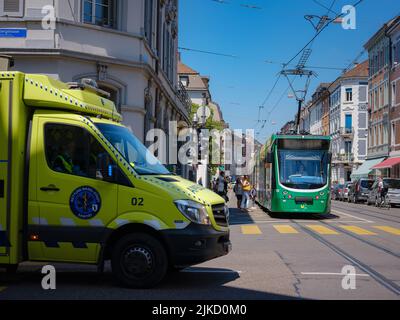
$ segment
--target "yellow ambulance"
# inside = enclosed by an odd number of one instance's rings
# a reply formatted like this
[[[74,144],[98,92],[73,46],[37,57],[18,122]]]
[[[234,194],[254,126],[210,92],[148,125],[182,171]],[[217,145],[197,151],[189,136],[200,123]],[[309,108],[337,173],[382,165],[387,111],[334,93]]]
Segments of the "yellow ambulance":
[[[225,255],[231,250],[228,221],[229,211],[223,199],[211,191],[171,173],[161,164],[121,122],[121,118],[112,102],[92,83],[63,83],[45,75],[0,70],[0,267],[6,268],[8,272],[15,272],[19,263],[26,261],[37,261],[94,264],[102,271],[105,261],[110,260],[113,274],[119,283],[127,287],[142,288],[155,286],[164,278],[168,271],[199,263]]]

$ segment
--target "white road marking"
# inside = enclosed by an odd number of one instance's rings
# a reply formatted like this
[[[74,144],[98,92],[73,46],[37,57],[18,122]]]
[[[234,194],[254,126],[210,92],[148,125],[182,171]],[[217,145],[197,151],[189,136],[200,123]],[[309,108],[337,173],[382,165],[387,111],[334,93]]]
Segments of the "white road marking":
[[[325,220],[322,222],[327,223],[366,223],[370,224],[372,222],[370,221],[362,221],[358,220],[354,221],[350,220],[335,220],[337,221],[329,220]]]
[[[370,277],[370,275],[366,274],[351,274],[353,273],[347,274],[339,273],[321,272],[301,272],[302,275],[329,275],[346,276],[355,276],[366,277]]]
[[[242,273],[242,271],[230,270],[221,270],[203,269],[184,269],[180,271],[182,272],[189,273],[236,273]]]
[[[362,218],[352,215],[351,215],[347,213],[345,213],[341,211],[336,210],[332,210],[333,212],[343,215],[357,219],[368,223],[373,223],[375,222]]]

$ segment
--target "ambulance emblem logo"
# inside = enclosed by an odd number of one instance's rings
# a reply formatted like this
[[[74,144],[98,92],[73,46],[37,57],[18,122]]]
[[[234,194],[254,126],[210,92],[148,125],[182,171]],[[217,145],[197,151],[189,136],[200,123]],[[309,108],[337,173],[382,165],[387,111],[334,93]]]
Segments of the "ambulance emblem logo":
[[[96,216],[100,210],[101,206],[101,199],[99,194],[96,190],[91,187],[85,186],[86,187],[81,187],[75,190],[72,194],[70,198],[70,206],[71,210],[74,214],[76,216],[81,219],[87,220],[92,218]]]

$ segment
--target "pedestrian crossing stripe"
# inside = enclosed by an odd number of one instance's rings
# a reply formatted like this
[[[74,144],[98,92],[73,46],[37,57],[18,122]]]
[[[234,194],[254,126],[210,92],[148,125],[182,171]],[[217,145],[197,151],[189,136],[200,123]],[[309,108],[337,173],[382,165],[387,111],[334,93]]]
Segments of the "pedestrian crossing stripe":
[[[247,235],[251,235],[262,234],[261,230],[260,229],[257,225],[244,225],[246,226],[241,226],[242,233]]]
[[[371,235],[378,235],[377,233],[357,226],[339,225],[339,227],[354,234],[366,236]],[[305,225],[313,231],[323,235],[338,235],[341,233],[325,226],[319,225]],[[273,225],[274,229],[281,234],[298,234],[300,232],[293,227],[289,225],[280,224],[278,225]],[[263,233],[259,227],[255,224],[251,225],[242,225],[241,230],[242,234],[249,235],[258,235]],[[373,226],[373,228],[395,235],[400,236],[400,229],[388,226]]]
[[[374,226],[374,228],[387,232],[391,234],[398,235],[400,235],[400,229],[392,227],[386,226]]]
[[[296,229],[289,225],[275,225],[273,226],[279,233],[286,234],[295,234],[299,233]]]
[[[378,235],[375,233],[370,231],[363,228],[361,228],[357,226],[345,226],[343,225],[339,227],[356,234],[359,235]]]
[[[324,226],[318,225],[306,225],[308,228],[320,234],[325,235],[335,235],[339,234],[339,233],[331,229]]]

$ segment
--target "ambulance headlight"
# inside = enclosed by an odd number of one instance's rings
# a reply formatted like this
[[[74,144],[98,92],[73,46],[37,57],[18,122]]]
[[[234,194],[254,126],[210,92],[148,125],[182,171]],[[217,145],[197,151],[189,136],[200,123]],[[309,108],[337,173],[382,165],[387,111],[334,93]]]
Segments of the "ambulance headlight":
[[[211,224],[209,216],[205,207],[201,204],[197,202],[190,200],[178,200],[174,202],[180,212],[187,218],[191,221],[198,224],[209,225]]]

